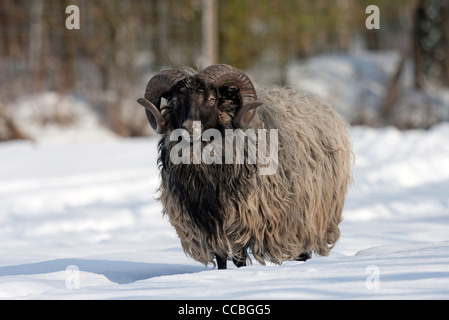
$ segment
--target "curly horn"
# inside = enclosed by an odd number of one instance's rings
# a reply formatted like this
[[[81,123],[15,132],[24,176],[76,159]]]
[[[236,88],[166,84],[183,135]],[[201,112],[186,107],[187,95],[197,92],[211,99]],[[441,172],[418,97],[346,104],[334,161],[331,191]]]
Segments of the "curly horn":
[[[175,84],[187,77],[187,74],[178,70],[171,69],[169,70],[164,70],[150,79],[146,87],[144,98],[141,98],[136,101],[144,107],[145,107],[146,115],[150,124],[155,132],[159,134],[162,134],[166,132],[166,125],[165,120],[160,111],[160,101],[163,94],[170,91]]]

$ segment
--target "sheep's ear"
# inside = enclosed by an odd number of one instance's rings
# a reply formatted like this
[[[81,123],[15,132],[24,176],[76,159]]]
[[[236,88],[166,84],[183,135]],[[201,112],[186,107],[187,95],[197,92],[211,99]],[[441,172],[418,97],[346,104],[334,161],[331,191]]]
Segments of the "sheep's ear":
[[[166,125],[165,120],[162,115],[160,111],[156,108],[156,106],[148,100],[144,98],[141,98],[136,101],[140,104],[146,109],[146,115],[150,124],[155,132],[158,134],[164,134],[166,131]]]
[[[253,119],[256,113],[257,107],[258,107],[263,104],[262,102],[258,101],[253,101],[248,103],[244,104],[238,112],[233,121],[233,123],[234,127],[243,129],[247,128]]]

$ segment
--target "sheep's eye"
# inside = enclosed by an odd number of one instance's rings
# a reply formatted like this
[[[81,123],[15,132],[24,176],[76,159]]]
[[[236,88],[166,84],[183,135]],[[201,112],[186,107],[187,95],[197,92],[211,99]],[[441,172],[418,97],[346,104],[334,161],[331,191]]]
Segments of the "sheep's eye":
[[[215,103],[216,99],[215,97],[209,97],[208,102],[211,103]]]
[[[234,94],[238,92],[239,91],[238,87],[232,86],[230,86],[227,88],[229,93]]]

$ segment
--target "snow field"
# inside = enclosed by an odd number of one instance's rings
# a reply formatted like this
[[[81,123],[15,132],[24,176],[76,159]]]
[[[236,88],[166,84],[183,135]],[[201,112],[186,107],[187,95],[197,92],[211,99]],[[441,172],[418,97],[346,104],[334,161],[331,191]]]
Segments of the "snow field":
[[[354,182],[350,189],[341,226],[342,237],[328,257],[316,257],[306,262],[287,262],[280,266],[262,266],[255,264],[242,269],[215,270],[197,263],[184,255],[174,230],[161,214],[162,206],[156,201],[158,181],[156,140],[149,138],[129,139],[103,138],[99,140],[63,143],[54,140],[35,143],[25,142],[8,142],[0,145],[0,298],[9,299],[449,299],[449,147],[449,123],[443,123],[428,130],[399,131],[393,128],[375,129],[357,126],[351,130],[355,156]]]

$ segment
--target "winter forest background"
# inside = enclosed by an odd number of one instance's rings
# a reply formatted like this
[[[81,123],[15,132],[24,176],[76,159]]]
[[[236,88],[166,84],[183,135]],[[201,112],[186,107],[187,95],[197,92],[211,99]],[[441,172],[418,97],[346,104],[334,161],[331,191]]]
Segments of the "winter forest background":
[[[0,6],[0,140],[23,138],[37,139],[38,128],[54,127],[65,128],[76,126],[86,112],[92,113],[99,126],[121,136],[138,136],[152,134],[145,117],[134,101],[143,93],[146,82],[155,73],[165,68],[189,66],[200,69],[208,63],[204,59],[204,49],[208,44],[203,29],[209,32],[214,50],[209,63],[227,63],[247,71],[255,82],[270,85],[286,85],[318,94],[341,112],[350,123],[374,126],[394,125],[401,129],[426,128],[441,121],[449,120],[449,5],[447,0],[385,1],[360,0],[316,1],[298,0],[266,1],[246,0],[210,1],[214,7],[208,8],[202,0],[134,0],[130,1],[78,0],[70,1],[48,0],[2,0]],[[69,30],[64,26],[67,18],[66,7],[72,3],[80,8],[80,30]],[[380,28],[368,30],[364,24],[369,15],[364,9],[373,4],[380,8]]]

